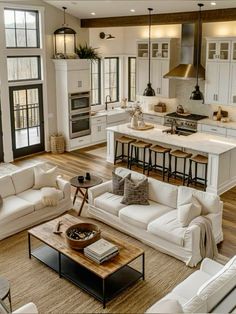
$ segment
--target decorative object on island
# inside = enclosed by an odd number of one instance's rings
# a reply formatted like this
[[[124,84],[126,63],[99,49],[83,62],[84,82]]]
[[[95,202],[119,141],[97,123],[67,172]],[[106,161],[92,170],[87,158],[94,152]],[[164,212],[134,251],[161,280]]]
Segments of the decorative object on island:
[[[76,250],[81,250],[85,248],[87,246],[95,242],[100,239],[100,237],[101,233],[99,227],[93,224],[89,223],[81,223],[73,225],[67,229],[65,233],[66,237],[66,240],[69,247]]]
[[[182,105],[179,104],[177,107],[176,112],[178,114],[183,114],[184,113],[184,109]]]
[[[76,38],[76,32],[66,24],[66,7],[63,7],[64,13],[64,22],[61,28],[57,29],[54,33],[54,58],[59,58],[59,59],[72,57],[75,58]]]
[[[65,140],[63,135],[59,133],[57,134],[55,134],[51,135],[50,139],[51,147],[51,152],[54,154],[59,154],[64,153],[65,149]]]
[[[76,53],[80,59],[88,59],[92,61],[100,59],[100,57],[97,51],[95,51],[99,48],[94,48],[90,46],[87,45],[87,43],[84,45],[79,45],[77,49],[76,47]]]
[[[123,98],[121,101],[121,108],[123,109],[127,108],[127,100],[128,102],[127,98]]]
[[[78,176],[78,179],[79,183],[83,183],[84,181],[84,176]]]
[[[139,102],[135,102],[131,109],[129,109],[126,111],[130,114],[131,118],[130,124],[131,128],[136,129],[138,129],[140,123],[141,124],[144,126],[145,124],[143,120],[143,115],[141,106]]]
[[[205,5],[201,3],[198,3],[199,8],[198,21],[198,36],[197,53],[197,65],[196,82],[195,89],[192,93],[190,97],[191,100],[202,100],[202,103],[204,103],[204,98],[203,94],[200,90],[199,83],[198,85],[199,77],[199,65],[201,61],[200,58],[201,40],[201,30],[202,26],[201,15],[201,8]]]
[[[154,111],[157,112],[163,113],[166,112],[166,104],[162,102],[158,102],[160,103],[154,105]]]
[[[155,92],[151,84],[150,79],[151,71],[150,73],[151,67],[151,48],[150,50],[151,44],[151,13],[153,10],[152,8],[148,8],[149,14],[149,41],[148,58],[148,79],[147,87],[144,91],[143,96],[155,96]]]
[[[104,32],[100,32],[99,35],[100,39],[108,39],[106,40],[116,39],[114,38],[116,37],[111,34],[105,34]]]

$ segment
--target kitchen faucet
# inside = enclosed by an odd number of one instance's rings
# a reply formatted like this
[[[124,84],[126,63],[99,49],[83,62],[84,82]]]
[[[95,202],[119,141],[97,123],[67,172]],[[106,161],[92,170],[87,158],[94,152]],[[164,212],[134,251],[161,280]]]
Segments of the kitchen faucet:
[[[105,100],[105,110],[108,110],[108,97],[110,100],[111,103],[112,101],[111,96],[110,95],[106,95]]]

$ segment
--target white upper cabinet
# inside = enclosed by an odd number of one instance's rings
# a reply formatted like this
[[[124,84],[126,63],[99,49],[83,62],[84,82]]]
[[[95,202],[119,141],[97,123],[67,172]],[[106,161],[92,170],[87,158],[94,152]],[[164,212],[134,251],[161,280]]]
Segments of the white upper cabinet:
[[[229,62],[230,60],[231,46],[231,42],[227,40],[222,39],[218,40],[211,40],[207,41],[207,61],[219,62]]]
[[[138,42],[137,45],[137,57],[140,58],[148,58],[149,49],[149,45],[148,42],[144,42],[146,41],[142,42]]]
[[[169,50],[170,42],[166,41],[159,41],[157,42],[152,42],[151,45],[151,57],[154,59],[169,59]]]

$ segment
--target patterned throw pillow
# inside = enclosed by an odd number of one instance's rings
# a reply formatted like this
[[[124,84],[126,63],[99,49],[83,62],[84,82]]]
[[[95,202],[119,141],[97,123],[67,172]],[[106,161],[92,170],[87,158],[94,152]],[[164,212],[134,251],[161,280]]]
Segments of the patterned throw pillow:
[[[127,174],[127,176],[123,177],[118,175],[114,172],[112,172],[112,192],[113,194],[123,196],[124,194],[124,192],[125,178],[130,179],[131,179],[131,173]]]
[[[130,180],[126,178],[125,177],[124,196],[121,202],[123,204],[129,205],[134,204],[145,205],[149,205],[148,198],[149,193],[148,188],[148,179],[146,178],[141,181],[140,181],[137,183],[135,183]]]

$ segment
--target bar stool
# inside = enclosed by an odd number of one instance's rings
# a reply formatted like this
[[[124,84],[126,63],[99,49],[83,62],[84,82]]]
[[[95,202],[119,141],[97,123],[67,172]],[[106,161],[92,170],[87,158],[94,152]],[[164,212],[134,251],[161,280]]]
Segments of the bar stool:
[[[189,167],[189,172],[187,184],[189,186],[190,183],[194,182],[196,187],[197,183],[201,183],[201,181],[203,181],[204,189],[204,191],[206,191],[207,183],[207,179],[208,161],[208,157],[198,154],[190,158]],[[198,164],[201,164],[205,166],[205,177],[203,178],[199,178],[197,174],[198,170]],[[192,174],[192,163],[195,163],[195,176],[193,179]]]
[[[116,161],[119,160],[124,161],[125,157],[127,160],[127,168],[129,168],[130,148],[130,144],[136,140],[125,136],[123,136],[116,139],[115,151],[114,164],[116,164]],[[119,142],[121,145],[122,150],[121,155],[117,156],[118,146]],[[125,155],[124,150],[124,146],[127,145],[128,145],[127,150],[127,155]]]
[[[185,182],[187,178],[188,180],[188,176],[186,173],[186,160],[192,156],[192,154],[191,153],[187,153],[180,150],[173,150],[175,151],[171,151],[169,155],[169,164],[168,179],[168,183],[170,178],[170,177],[174,176],[174,178],[181,176],[183,181],[183,185],[185,185]],[[183,159],[184,161],[183,172],[178,171],[177,169],[177,165],[178,159]],[[175,159],[175,167],[173,173],[172,171],[172,167],[171,163],[172,159],[172,155]]]
[[[130,170],[133,164],[134,164],[143,168],[143,174],[144,174],[146,169],[148,169],[149,165],[149,163],[145,161],[146,157],[146,149],[150,147],[151,145],[152,144],[148,143],[141,141],[131,142],[131,151],[129,165]],[[143,160],[141,160],[139,159],[139,155],[140,149],[143,150]],[[135,156],[133,159],[133,149],[135,149]]]
[[[149,148],[149,162],[148,171],[148,175],[149,177],[149,172],[154,169],[156,170],[159,169],[162,171],[162,176],[163,182],[165,179],[165,175],[166,171],[168,174],[168,169],[165,165],[166,157],[167,152],[169,156],[169,154],[171,150],[170,148],[166,148],[158,145],[154,145]],[[162,165],[158,165],[157,162],[157,154],[161,154],[163,159],[163,161]],[[153,165],[152,163],[152,153],[154,153],[154,156],[155,160]]]

